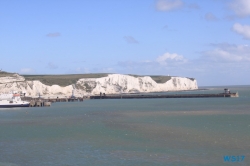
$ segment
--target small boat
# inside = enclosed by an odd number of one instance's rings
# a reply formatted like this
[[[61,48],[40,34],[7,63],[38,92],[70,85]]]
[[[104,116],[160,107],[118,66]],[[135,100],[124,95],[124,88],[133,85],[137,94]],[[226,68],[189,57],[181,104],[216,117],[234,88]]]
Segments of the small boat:
[[[4,94],[0,94],[0,108],[5,108],[20,107],[29,107],[30,103],[26,101],[22,101],[19,93],[15,92],[11,92],[13,93]]]

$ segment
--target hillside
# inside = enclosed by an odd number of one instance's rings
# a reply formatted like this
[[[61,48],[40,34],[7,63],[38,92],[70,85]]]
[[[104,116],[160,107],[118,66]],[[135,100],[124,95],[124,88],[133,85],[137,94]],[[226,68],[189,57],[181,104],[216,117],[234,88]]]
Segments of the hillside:
[[[51,86],[52,85],[66,86],[74,84],[80,79],[85,78],[98,78],[105,77],[109,74],[96,73],[98,74],[77,74],[59,75],[20,75],[22,76],[26,79],[24,80],[31,81],[38,80],[44,84],[47,85]]]
[[[52,85],[67,86],[73,84],[75,84],[79,79],[86,78],[98,78],[107,77],[109,73],[93,73],[89,74],[77,74],[59,75],[20,75],[22,76],[26,79],[24,80],[31,81],[38,80],[44,84],[47,85]],[[158,75],[156,76],[152,75],[148,77],[150,77],[157,83],[165,83],[170,80],[172,76],[166,76]],[[137,78],[138,77],[144,77],[144,75],[140,75],[128,74],[129,75]],[[193,78],[187,78],[193,80],[195,79]]]
[[[92,73],[88,74],[76,74],[58,75],[19,75],[24,77],[26,81],[31,81],[38,80],[42,83],[49,86],[53,85],[66,86],[74,84],[80,79],[85,78],[98,78],[107,77],[109,73]],[[175,77],[176,76],[172,76],[154,75],[148,75],[157,83],[165,83],[171,79],[171,77]],[[0,77],[9,77],[16,73],[13,73],[3,71],[0,71]],[[141,75],[127,74],[134,77],[136,78],[139,77],[143,77],[146,75]],[[193,78],[188,78],[188,79],[192,80],[196,80]]]
[[[143,76],[135,75],[113,74],[83,74],[61,75],[19,75],[15,73],[1,72],[0,75],[0,93],[7,93],[11,91],[21,91],[26,92],[26,96],[38,96],[38,94],[49,97],[54,96],[70,96],[74,90],[75,96],[91,95],[103,93],[109,94],[143,92],[158,92],[167,91],[190,90],[196,89],[198,88],[196,80],[192,78],[169,76]]]
[[[11,76],[16,73],[11,73],[3,71],[0,71],[0,77],[6,77]]]

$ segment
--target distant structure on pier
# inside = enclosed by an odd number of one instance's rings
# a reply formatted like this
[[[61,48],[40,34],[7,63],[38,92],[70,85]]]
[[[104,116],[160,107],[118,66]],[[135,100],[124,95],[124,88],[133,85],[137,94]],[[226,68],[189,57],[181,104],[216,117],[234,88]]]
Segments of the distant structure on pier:
[[[229,89],[225,88],[225,90],[224,88],[225,94],[230,94],[231,93]]]

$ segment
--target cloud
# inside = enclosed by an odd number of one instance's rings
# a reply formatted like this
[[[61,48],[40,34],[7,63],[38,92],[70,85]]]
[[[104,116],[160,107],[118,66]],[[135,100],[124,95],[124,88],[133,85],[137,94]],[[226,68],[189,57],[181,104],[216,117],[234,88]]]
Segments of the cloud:
[[[156,61],[157,62],[160,64],[166,65],[164,64],[179,62],[184,62],[186,61],[183,56],[179,55],[175,53],[171,54],[172,53],[166,53],[162,55],[157,58]]]
[[[184,2],[183,4],[182,0],[157,0],[156,3],[156,9],[159,11],[169,11],[177,9],[183,6]]]
[[[22,74],[31,74],[35,73],[34,69],[30,68],[24,68],[20,69],[19,73]]]
[[[134,44],[138,44],[139,43],[134,37],[130,36],[125,36],[123,37],[126,42],[129,43]]]
[[[161,71],[167,68],[173,70],[171,69],[181,68],[183,64],[187,63],[187,59],[186,59],[182,56],[175,53],[171,54],[172,53],[164,53],[163,55],[159,56],[155,59],[153,60],[135,61],[119,61],[117,65],[122,68],[126,69],[126,72],[129,72],[140,71],[140,73],[143,73],[148,74],[150,73],[155,74],[153,73],[157,71],[159,72],[163,72]]]
[[[247,45],[237,45],[225,43],[220,43],[222,44],[213,44],[211,45],[215,47],[215,49],[210,51],[205,52],[205,56],[206,55],[211,59],[222,62],[242,62],[249,61],[250,63],[250,56],[249,51],[250,53],[250,47]]]
[[[45,36],[49,37],[58,37],[62,35],[58,32],[54,32],[56,33],[50,33]]]
[[[250,26],[246,25],[242,25],[238,23],[235,23],[233,26],[233,30],[237,33],[241,35],[244,35],[242,36],[246,39],[250,39]]]
[[[246,76],[249,75],[250,69],[250,46],[246,45],[238,45],[226,43],[221,43],[217,44],[210,44],[211,48],[209,50],[201,52],[199,57],[195,59],[189,59],[179,54],[175,53],[165,53],[162,55],[157,57],[153,60],[149,61],[126,61],[118,63],[119,69],[118,67],[119,73],[128,73],[150,75],[167,75],[176,76],[193,77],[197,79],[199,85],[232,85],[249,84],[250,78]]]
[[[250,15],[250,1],[248,0],[233,0],[229,5],[231,9],[235,12],[237,16],[241,17],[245,17]]]
[[[205,18],[207,21],[217,21],[218,19],[216,16],[211,13],[206,13]]]
[[[216,65],[220,66],[222,64],[237,64],[246,63],[250,64],[250,46],[246,45],[237,45],[225,43],[220,43],[218,44],[211,44],[209,45],[213,48],[211,49],[206,51],[200,52],[200,57],[199,57],[195,59],[188,59],[185,57],[176,53],[169,53],[167,52],[153,60],[142,61],[138,62],[134,61],[127,61],[119,62],[118,65],[122,67],[131,68],[147,67],[151,66],[151,70],[161,67],[164,67],[169,68],[167,67],[176,68],[185,67],[187,71],[188,70],[192,70],[193,66],[196,66],[196,68],[204,69],[207,66],[211,67],[215,67]],[[206,70],[211,70],[208,68],[206,68]]]
[[[226,43],[222,43],[220,44],[211,44],[211,46],[216,47],[212,50],[211,50],[203,52],[203,60],[213,61],[214,62],[221,63],[225,63],[225,62],[229,63],[250,62],[250,47],[247,45],[235,45]]]
[[[53,63],[49,62],[51,63],[48,63],[48,68],[51,69],[57,69],[59,67]]]

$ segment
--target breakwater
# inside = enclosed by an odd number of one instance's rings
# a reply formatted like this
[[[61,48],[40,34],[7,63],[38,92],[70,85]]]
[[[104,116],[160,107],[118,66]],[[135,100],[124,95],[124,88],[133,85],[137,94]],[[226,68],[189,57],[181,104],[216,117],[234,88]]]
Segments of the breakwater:
[[[75,98],[46,98],[48,99],[42,98],[38,98],[26,97],[22,97],[22,100],[25,101],[29,101],[30,103],[30,107],[42,107],[51,106],[52,103],[57,102],[80,102],[85,101],[83,100],[87,98],[81,97],[83,98],[78,97],[80,98],[73,97]]]
[[[111,95],[106,95],[90,96],[90,99],[135,99],[152,98],[208,98],[225,97],[239,97],[239,94],[237,93],[219,93],[217,94],[178,94],[160,95],[153,95],[145,94],[146,95],[138,94],[134,94],[128,95],[130,94]]]
[[[239,97],[239,96],[238,92],[234,93],[231,93],[230,90],[226,89],[223,90],[226,92],[222,93],[210,94],[162,94],[164,95],[156,94],[111,94],[107,95],[104,93],[100,93],[100,95],[87,96],[83,97],[79,97],[61,98],[48,98],[46,99],[42,98],[22,97],[22,100],[31,102],[30,103],[30,107],[38,107],[51,106],[52,103],[57,102],[82,102],[86,99],[140,99],[159,98],[222,98]]]

